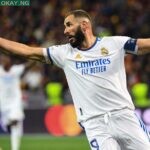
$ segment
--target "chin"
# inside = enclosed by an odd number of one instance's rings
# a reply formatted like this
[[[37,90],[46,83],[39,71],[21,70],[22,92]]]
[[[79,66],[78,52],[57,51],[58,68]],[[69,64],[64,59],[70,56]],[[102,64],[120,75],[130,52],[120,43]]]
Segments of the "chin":
[[[74,48],[79,47],[74,43],[70,43],[70,45]]]
[[[79,47],[79,43],[77,42],[70,42],[70,45],[74,48],[75,48]]]
[[[78,47],[78,45],[76,41],[75,40],[71,40],[73,41],[70,41],[71,46],[75,48],[76,47]]]

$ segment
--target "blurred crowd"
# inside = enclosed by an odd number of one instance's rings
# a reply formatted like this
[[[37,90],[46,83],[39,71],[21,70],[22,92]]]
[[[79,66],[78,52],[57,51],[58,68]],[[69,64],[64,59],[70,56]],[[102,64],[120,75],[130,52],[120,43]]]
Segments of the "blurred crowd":
[[[88,0],[41,0],[43,1],[30,0],[32,6],[28,7],[10,7],[6,6],[0,7],[0,36],[16,41],[35,46],[39,46],[48,47],[54,44],[61,44],[66,42],[64,37],[63,30],[64,29],[63,22],[65,14],[69,11],[75,9],[83,9],[89,12],[93,19],[95,29],[95,33],[99,36],[119,35],[128,36],[136,38],[144,38],[149,37],[150,31],[150,20],[149,22],[150,14],[150,4],[149,0]],[[32,69],[25,74],[22,80],[23,97],[25,104],[25,108],[44,108],[51,105],[60,104],[72,103],[72,100],[64,74],[61,69],[54,66],[51,66],[44,64],[37,63]],[[139,56],[127,55],[125,59],[126,67],[128,88],[130,92],[133,97],[134,102],[137,107],[150,107],[150,55]],[[139,98],[141,102],[143,103],[139,102]]]

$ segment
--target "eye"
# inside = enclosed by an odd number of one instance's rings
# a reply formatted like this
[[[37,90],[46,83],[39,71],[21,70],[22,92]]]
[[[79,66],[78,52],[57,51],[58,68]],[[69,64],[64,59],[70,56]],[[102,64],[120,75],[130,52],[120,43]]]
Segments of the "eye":
[[[71,27],[69,26],[73,25],[69,22],[67,22],[66,25],[67,27]]]

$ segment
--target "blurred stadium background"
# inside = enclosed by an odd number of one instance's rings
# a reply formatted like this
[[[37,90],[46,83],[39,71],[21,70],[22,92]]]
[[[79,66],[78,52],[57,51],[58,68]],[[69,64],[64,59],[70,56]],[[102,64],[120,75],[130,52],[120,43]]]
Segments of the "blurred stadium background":
[[[47,47],[54,44],[61,44],[65,42],[63,31],[63,19],[66,12],[73,9],[84,9],[90,13],[94,20],[96,34],[100,36],[117,35],[124,35],[136,38],[141,37],[149,37],[150,33],[150,4],[149,0],[91,0],[44,0],[40,1],[36,0],[30,0],[31,3],[31,7],[10,7],[6,6],[0,7],[0,36],[16,41],[36,46],[40,46]],[[24,121],[24,136],[22,142],[21,150],[41,149],[46,150],[50,149],[53,150],[77,150],[75,149],[85,150],[89,149],[88,143],[82,130],[75,121],[74,109],[72,104],[72,100],[64,74],[61,69],[56,67],[37,63],[22,79],[22,87],[24,108],[26,117]],[[150,130],[150,55],[140,56],[141,57],[128,55],[125,60],[128,86],[128,89],[132,96],[136,109],[137,114],[141,117],[149,130]],[[9,136],[0,129],[0,146],[5,150],[10,150]],[[18,62],[26,61],[14,58],[14,60]]]

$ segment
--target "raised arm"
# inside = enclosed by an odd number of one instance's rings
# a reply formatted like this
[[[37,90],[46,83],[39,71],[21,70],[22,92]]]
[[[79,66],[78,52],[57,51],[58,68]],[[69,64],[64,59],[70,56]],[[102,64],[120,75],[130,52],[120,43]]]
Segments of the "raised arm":
[[[24,57],[28,59],[31,59],[43,62],[44,63],[45,63],[45,59],[43,55],[42,49],[44,48],[40,47],[33,47],[20,43],[9,40],[2,38],[0,38],[0,51],[3,51],[9,54],[13,54],[18,55]]]
[[[150,53],[150,38],[146,38],[148,39],[137,39],[138,53],[140,55]]]

